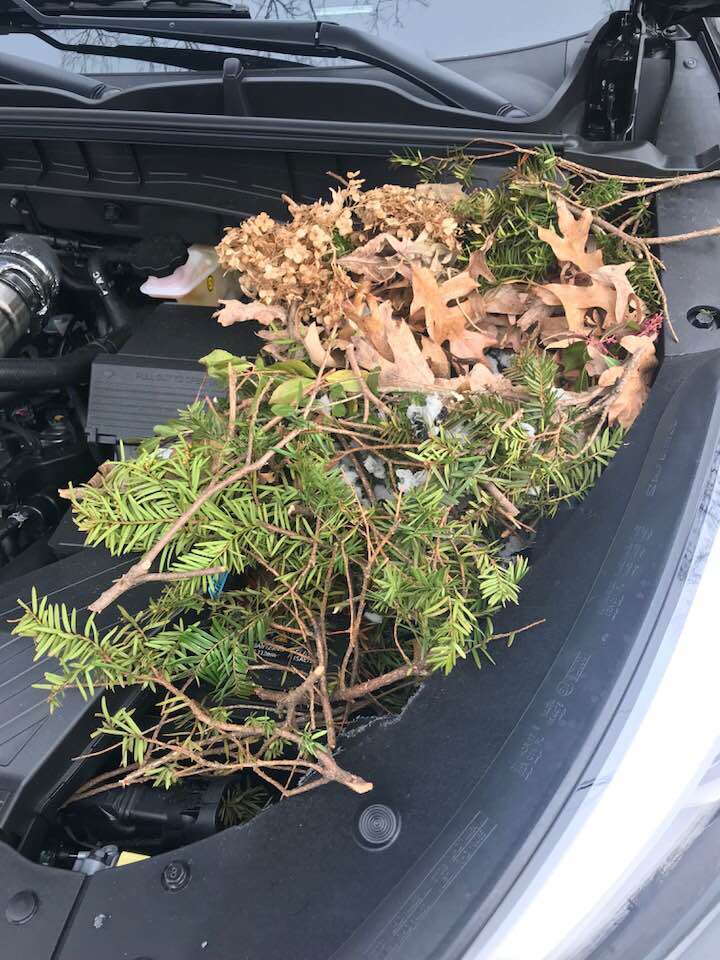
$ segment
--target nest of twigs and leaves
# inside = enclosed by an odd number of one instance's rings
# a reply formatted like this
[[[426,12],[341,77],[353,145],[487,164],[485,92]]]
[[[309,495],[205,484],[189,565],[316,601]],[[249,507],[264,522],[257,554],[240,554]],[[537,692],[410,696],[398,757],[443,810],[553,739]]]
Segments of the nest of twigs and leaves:
[[[86,542],[141,556],[87,611],[69,610],[33,595],[15,629],[35,639],[38,656],[53,655],[59,664],[45,681],[53,704],[69,686],[88,691],[139,684],[149,691],[145,713],[104,708],[96,734],[119,746],[119,762],[84,787],[80,795],[142,780],[168,786],[185,777],[246,774],[288,796],[333,780],[361,793],[372,785],[342,764],[341,733],[359,715],[397,710],[412,689],[433,670],[451,671],[461,659],[491,660],[496,612],[518,601],[535,524],[592,486],[642,407],[650,385],[663,311],[648,203],[655,188],[587,171],[543,151],[518,151],[519,164],[496,189],[473,189],[471,157],[396,158],[432,182],[365,190],[358,175],[350,175],[324,202],[294,204],[285,223],[261,214],[228,231],[218,249],[222,263],[237,278],[238,298],[221,305],[220,323],[256,321],[265,349],[256,361],[214,351],[205,360],[209,375],[227,385],[226,398],[194,404],[142,446],[136,458],[105,464],[89,483],[65,492]],[[122,607],[125,593],[151,581],[159,591],[146,609],[132,615]],[[102,630],[96,617],[110,609],[115,626]]]

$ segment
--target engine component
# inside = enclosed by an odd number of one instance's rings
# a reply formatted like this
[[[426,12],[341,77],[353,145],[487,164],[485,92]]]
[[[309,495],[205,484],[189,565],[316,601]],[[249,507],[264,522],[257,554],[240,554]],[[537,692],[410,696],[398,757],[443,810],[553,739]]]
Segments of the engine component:
[[[188,261],[189,253],[187,245],[178,234],[161,235],[157,234],[148,237],[135,244],[130,252],[128,262],[136,272],[144,276],[164,277],[169,276]]]
[[[164,304],[157,307],[117,354],[97,357],[93,361],[86,431],[91,442],[116,443],[121,440],[130,443],[152,435],[155,424],[174,418],[179,410],[199,398],[221,394],[224,388],[209,379],[197,361],[215,347],[239,355],[255,355],[259,346],[252,325],[244,324],[229,328],[220,327],[212,317],[213,309],[173,304]],[[0,362],[0,386],[2,382],[2,366]]]
[[[120,856],[120,849],[115,845],[109,844],[89,850],[80,850],[75,856],[75,860],[72,867],[72,871],[88,875],[93,875],[101,870],[116,866]]]
[[[120,331],[113,333],[107,337],[77,349],[65,356],[49,358],[0,358],[0,390],[6,391],[30,393],[87,382],[92,362],[100,354],[113,352],[127,335]]]
[[[227,780],[196,780],[181,783],[167,790],[158,790],[149,784],[137,784],[122,788],[115,788],[68,805],[62,812],[62,823],[71,830],[71,836],[85,838],[91,843],[117,843],[134,850],[139,849],[154,851],[171,849],[214,834],[219,829],[222,799],[227,787]]]
[[[108,317],[112,330],[116,332],[129,331],[131,326],[131,317],[128,309],[118,293],[114,282],[111,278],[106,268],[106,256],[101,252],[94,252],[88,259],[88,268],[91,280],[100,297]]]
[[[5,355],[20,338],[32,329],[33,321],[46,313],[60,286],[61,271],[58,257],[44,240],[30,235],[15,235],[0,245],[0,355]]]

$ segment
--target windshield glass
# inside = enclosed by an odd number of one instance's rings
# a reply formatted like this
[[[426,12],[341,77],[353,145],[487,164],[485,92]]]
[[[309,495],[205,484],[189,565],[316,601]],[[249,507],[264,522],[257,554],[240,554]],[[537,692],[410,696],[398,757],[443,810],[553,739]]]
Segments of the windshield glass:
[[[247,0],[241,5],[248,9],[252,19],[328,20],[371,33],[437,60],[468,57],[545,43],[586,32],[599,20],[614,10],[627,7],[625,0],[523,0],[505,0],[498,4],[474,0]],[[140,37],[126,37],[93,28],[83,30],[59,31],[54,34],[60,41],[106,46],[107,56],[88,55],[55,49],[37,37],[26,35],[0,35],[0,51],[28,57],[47,63],[83,72],[112,72],[174,70],[178,67],[111,57],[112,47],[119,42],[144,46],[202,46]],[[303,58],[302,62],[318,64],[323,61]]]

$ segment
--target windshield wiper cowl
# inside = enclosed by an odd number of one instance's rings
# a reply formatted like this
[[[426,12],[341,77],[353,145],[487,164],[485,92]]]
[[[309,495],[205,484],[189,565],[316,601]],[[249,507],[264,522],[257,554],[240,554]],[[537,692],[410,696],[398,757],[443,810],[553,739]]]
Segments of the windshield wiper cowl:
[[[14,0],[15,4],[43,30],[87,28],[230,47],[313,57],[341,57],[380,67],[414,84],[448,106],[496,116],[521,118],[528,114],[503,97],[422,55],[418,55],[359,30],[324,21],[263,20],[254,21],[243,18],[201,17],[132,17],[88,14],[50,16],[37,9],[27,0]]]

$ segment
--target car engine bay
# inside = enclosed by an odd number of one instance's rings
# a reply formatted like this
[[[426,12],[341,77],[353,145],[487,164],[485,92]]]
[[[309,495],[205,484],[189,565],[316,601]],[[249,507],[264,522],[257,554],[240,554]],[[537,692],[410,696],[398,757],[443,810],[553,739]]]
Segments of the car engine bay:
[[[114,558],[102,547],[85,547],[83,535],[75,527],[58,490],[88,480],[104,460],[132,455],[133,446],[152,433],[153,427],[198,398],[215,395],[223,388],[206,378],[197,360],[214,347],[253,352],[254,334],[223,331],[213,319],[213,303],[224,284],[211,247],[189,248],[178,235],[162,235],[110,247],[53,236],[13,233],[0,246],[0,585],[3,620],[0,659],[4,669],[0,710],[0,831],[4,839],[38,861],[88,874],[116,864],[124,849],[139,855],[167,849],[215,833],[227,819],[228,783],[192,782],[167,792],[145,787],[98,792],[76,804],[65,805],[73,787],[101,769],[102,759],[88,743],[89,723],[98,710],[99,695],[86,702],[73,691],[61,710],[50,714],[43,690],[34,688],[48,664],[33,661],[32,650],[22,638],[11,636],[15,600],[36,586],[85,604],[100,583],[110,583],[128,561]],[[143,284],[178,291],[177,299],[159,301],[140,292]],[[201,265],[188,275],[187,266],[199,260]]]

